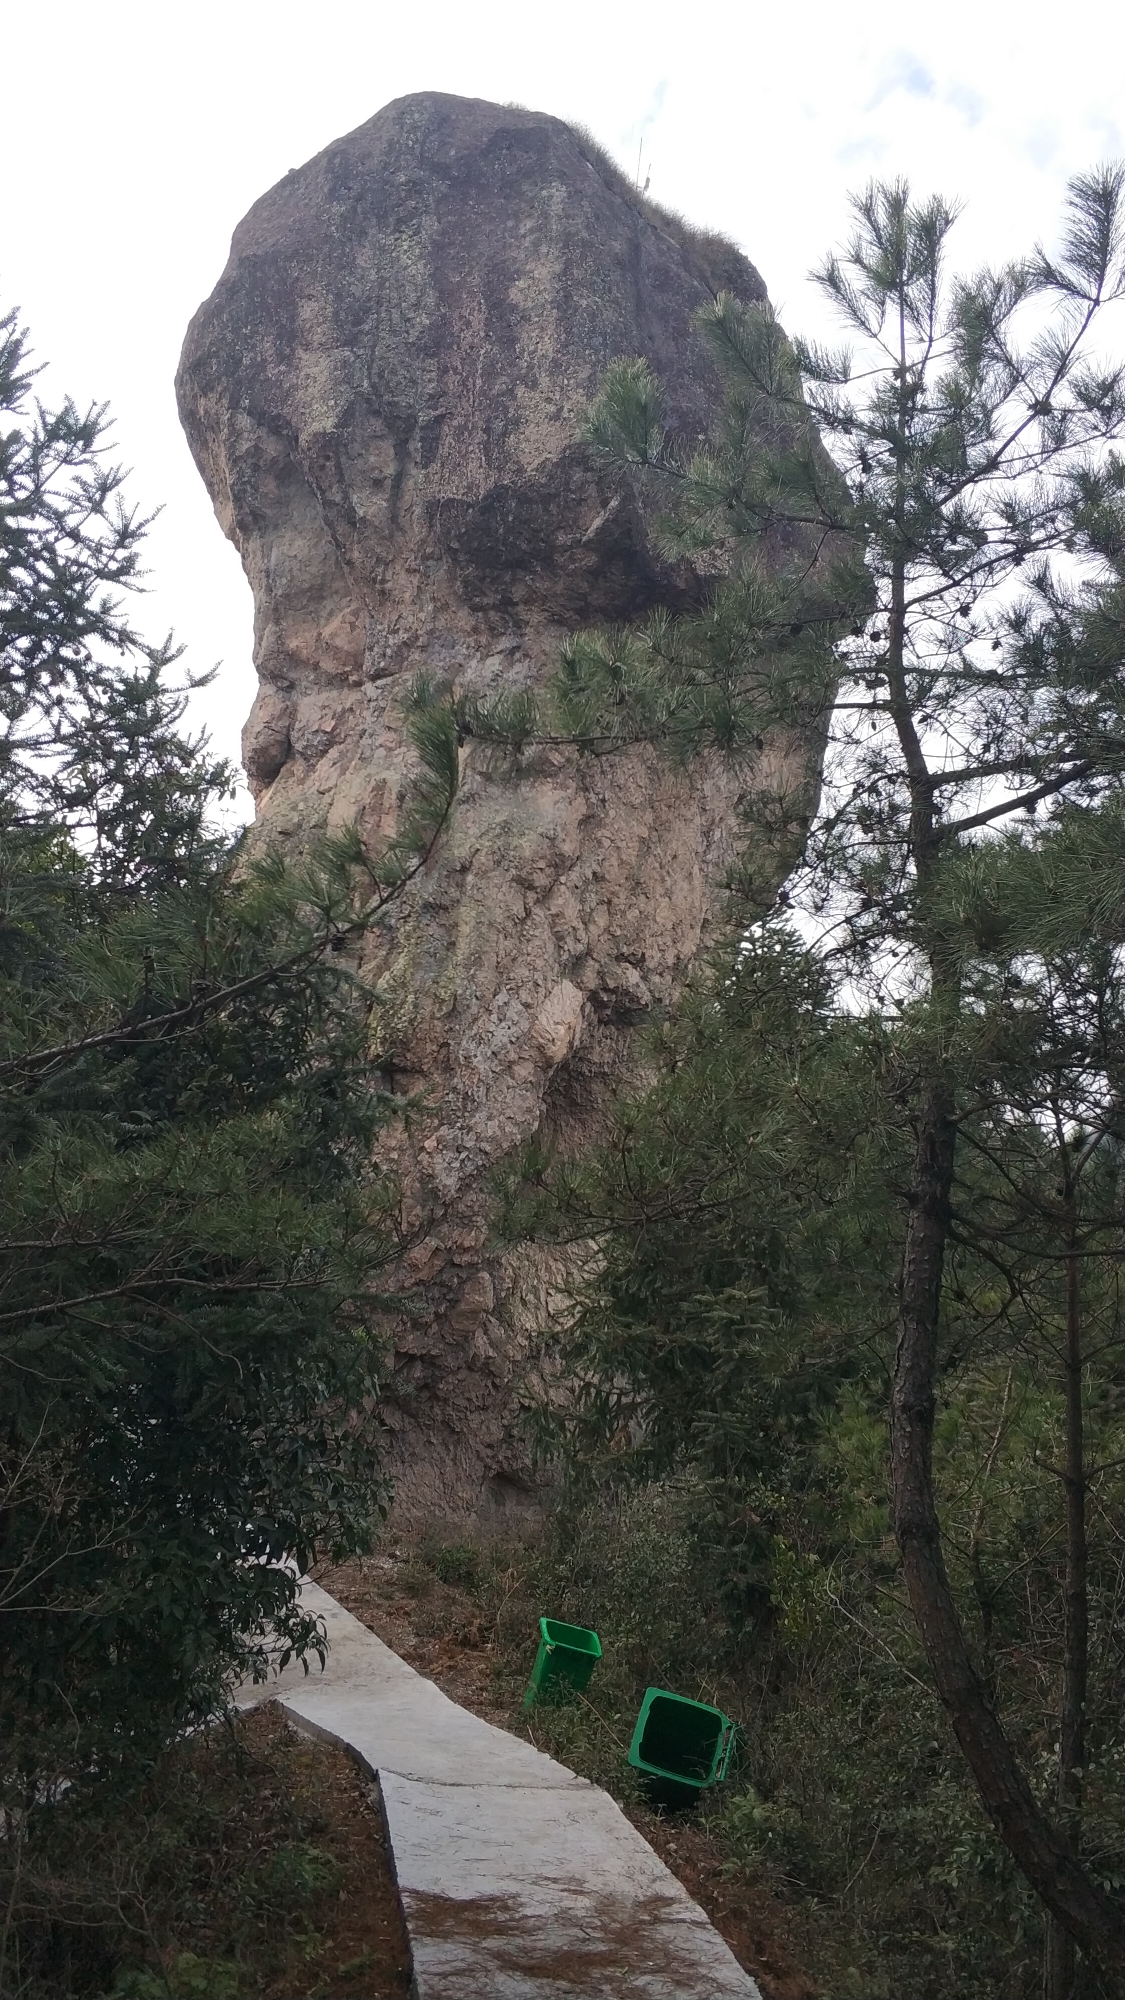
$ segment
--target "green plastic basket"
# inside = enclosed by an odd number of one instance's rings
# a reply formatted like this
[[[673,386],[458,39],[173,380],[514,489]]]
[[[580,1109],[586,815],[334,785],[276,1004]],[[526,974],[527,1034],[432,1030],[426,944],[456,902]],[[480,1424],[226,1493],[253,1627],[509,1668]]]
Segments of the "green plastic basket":
[[[721,1781],[727,1774],[737,1731],[736,1724],[716,1708],[678,1696],[666,1690],[650,1687],[643,1698],[628,1753],[628,1763],[641,1773],[646,1793],[654,1803],[680,1807],[694,1802],[701,1792]]]
[[[561,1701],[585,1689],[601,1652],[600,1640],[593,1630],[542,1617],[539,1622],[540,1639],[537,1655],[523,1703],[525,1711],[538,1701]]]

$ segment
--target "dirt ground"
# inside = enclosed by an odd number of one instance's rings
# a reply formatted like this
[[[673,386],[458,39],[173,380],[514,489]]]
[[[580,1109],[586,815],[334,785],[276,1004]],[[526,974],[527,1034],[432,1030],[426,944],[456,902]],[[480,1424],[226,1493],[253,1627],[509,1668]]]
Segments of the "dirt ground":
[[[465,1591],[431,1578],[420,1596],[417,1567],[408,1552],[372,1556],[317,1571],[317,1579],[343,1606],[454,1700],[493,1724],[534,1740],[534,1728],[512,1703],[491,1631]],[[683,1816],[666,1818],[636,1802],[622,1802],[633,1823],[705,1911],[742,1966],[757,1980],[765,2000],[816,2000],[817,1989],[798,1964],[787,1910],[767,1891],[732,1876],[719,1840]]]

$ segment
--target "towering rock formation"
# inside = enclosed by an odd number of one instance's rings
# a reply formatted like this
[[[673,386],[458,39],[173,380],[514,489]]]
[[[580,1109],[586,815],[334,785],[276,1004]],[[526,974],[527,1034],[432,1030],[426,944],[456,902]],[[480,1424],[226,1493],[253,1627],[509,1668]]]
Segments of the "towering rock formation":
[[[409,770],[400,696],[420,667],[480,693],[540,681],[573,628],[691,601],[698,581],[658,559],[636,494],[578,442],[579,423],[607,362],[621,354],[646,356],[666,385],[671,423],[687,437],[704,430],[716,387],[692,314],[718,288],[762,299],[761,278],[729,243],[700,237],[644,203],[595,147],[558,120],[519,109],[425,92],[397,101],[266,193],[236,230],[227,269],[188,331],[177,385],[183,422],[222,526],[239,549],[254,596],[259,693],[243,741],[263,831],[281,842],[354,820],[375,847],[393,832]],[[527,1455],[516,1425],[522,1383],[558,1274],[528,1248],[494,1255],[487,1242],[488,1170],[544,1124],[565,1144],[592,1134],[638,1022],[674,997],[701,943],[735,820],[737,777],[715,763],[677,772],[644,747],[607,759],[543,749],[513,770],[492,767],[469,744],[455,817],[366,968],[382,992],[373,1055],[421,1105],[387,1140],[416,1236],[401,1273],[412,1300],[400,1323],[389,1408],[400,1513],[407,1520],[494,1515],[529,1491]]]

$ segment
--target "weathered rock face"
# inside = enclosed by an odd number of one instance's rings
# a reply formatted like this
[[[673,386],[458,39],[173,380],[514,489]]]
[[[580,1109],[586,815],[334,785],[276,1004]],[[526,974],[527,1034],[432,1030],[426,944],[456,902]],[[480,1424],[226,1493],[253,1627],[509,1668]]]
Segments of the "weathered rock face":
[[[665,381],[671,421],[687,437],[704,430],[716,387],[691,317],[712,289],[763,298],[761,278],[735,250],[655,217],[589,145],[556,119],[429,92],[399,100],[264,195],[236,231],[227,270],[189,329],[177,384],[183,421],[222,526],[239,548],[255,599],[255,655],[261,686],[243,741],[264,833],[283,841],[354,821],[374,846],[393,832],[409,770],[400,697],[420,667],[478,693],[542,679],[568,630],[691,600],[695,583],[656,556],[637,497],[578,442],[579,421],[609,360],[641,353]],[[492,767],[469,745],[455,818],[367,966],[383,994],[373,1055],[423,1107],[387,1139],[415,1238],[403,1265],[414,1308],[400,1323],[389,1417],[403,1519],[488,1517],[532,1490],[517,1421],[523,1379],[557,1287],[558,1267],[527,1249],[492,1255],[487,1246],[489,1169],[544,1124],[566,1145],[593,1134],[645,1013],[673,999],[702,940],[734,825],[739,779],[716,763],[676,772],[643,747],[607,760],[544,749],[513,771]],[[765,755],[802,760],[793,746],[769,745]]]

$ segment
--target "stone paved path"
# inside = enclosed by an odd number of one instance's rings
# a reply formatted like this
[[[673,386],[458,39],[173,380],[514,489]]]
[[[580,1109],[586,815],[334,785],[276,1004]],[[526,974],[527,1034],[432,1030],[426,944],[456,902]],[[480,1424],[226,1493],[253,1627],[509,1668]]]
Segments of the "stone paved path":
[[[348,1749],[378,1779],[412,1951],[416,2000],[760,2000],[759,1992],[701,1910],[607,1795],[525,1742],[461,1709],[316,1585],[304,1582],[303,1602],[325,1620],[331,1647],[324,1673],[292,1665],[263,1685],[240,1690],[240,1707],[276,1698],[298,1727]]]

